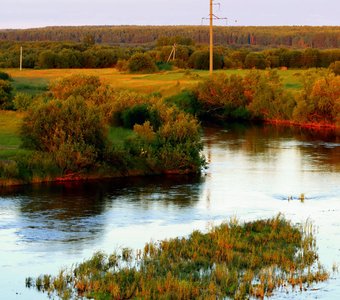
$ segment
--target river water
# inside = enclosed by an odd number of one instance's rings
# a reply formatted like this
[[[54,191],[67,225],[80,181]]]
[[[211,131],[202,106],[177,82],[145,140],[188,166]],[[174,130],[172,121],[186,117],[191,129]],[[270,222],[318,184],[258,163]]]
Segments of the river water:
[[[303,223],[308,219],[314,223],[321,262],[330,270],[334,264],[340,266],[340,136],[331,131],[313,131],[271,126],[234,126],[227,128],[206,128],[204,132],[204,152],[209,164],[202,177],[156,177],[125,179],[85,183],[68,183],[30,186],[1,190],[0,201],[0,299],[47,299],[47,295],[25,288],[25,278],[29,276],[35,277],[43,273],[55,274],[62,268],[89,257],[97,250],[110,252],[121,247],[142,248],[145,242],[189,234],[194,229],[205,230],[213,224],[217,225],[235,216],[241,221],[272,217],[281,212],[295,223]],[[331,273],[331,279],[325,283],[317,284],[304,293],[281,290],[276,292],[273,299],[340,299],[340,274]],[[303,203],[298,199],[302,193],[306,199]]]

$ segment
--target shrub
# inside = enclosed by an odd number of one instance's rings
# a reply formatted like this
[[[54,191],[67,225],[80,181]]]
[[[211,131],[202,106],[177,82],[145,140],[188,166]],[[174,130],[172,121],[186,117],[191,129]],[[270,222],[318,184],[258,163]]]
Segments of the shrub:
[[[32,109],[29,114],[25,117],[21,130],[23,145],[28,148],[39,151],[53,153],[59,167],[65,171],[74,171],[93,167],[97,161],[102,157],[106,146],[106,131],[105,126],[102,121],[98,109],[87,106],[82,98],[71,97],[63,102],[54,100],[46,104],[42,104],[36,108]]]
[[[173,67],[171,63],[161,62],[157,62],[156,65],[158,69],[158,70],[163,71],[169,71],[173,69]]]
[[[121,72],[125,72],[129,70],[129,68],[128,61],[126,60],[120,59],[117,61],[116,68],[117,70]]]
[[[145,123],[147,121],[149,121],[152,126],[157,130],[159,128],[160,124],[160,119],[158,114],[157,111],[153,110],[149,105],[145,104],[139,104],[141,105],[136,105],[123,111],[121,115],[122,121],[125,128],[133,129],[134,125],[137,124],[141,125]]]
[[[154,62],[150,56],[151,55],[149,55],[145,53],[136,53],[129,59],[128,66],[130,72],[135,73],[151,73],[156,72],[157,68]]]
[[[11,95],[12,89],[12,87],[9,81],[0,79],[0,109],[11,109],[13,108],[12,97],[12,93]]]
[[[96,76],[87,75],[83,75],[75,74],[77,75],[72,75],[52,82],[50,86],[50,90],[55,98],[62,100],[67,100],[71,95],[75,97],[80,96],[87,100],[90,98],[101,85],[100,79]]]
[[[248,54],[245,59],[245,67],[250,69],[252,68],[261,69],[265,69],[267,63],[263,54],[259,53],[252,52]]]
[[[55,68],[57,64],[58,56],[56,53],[50,50],[45,50],[47,51],[43,51],[39,54],[38,61],[38,65],[39,67],[44,69]]]
[[[166,103],[174,105],[184,112],[189,113],[193,115],[197,115],[200,111],[201,107],[196,96],[194,92],[187,90],[185,90],[180,93],[176,95],[166,98],[165,101]]]
[[[336,75],[340,75],[340,61],[337,61],[335,62],[331,64],[330,63],[329,69]]]
[[[279,77],[275,70],[264,73],[260,73],[257,71],[252,71],[244,78],[245,84],[245,93],[248,97],[249,104],[247,107],[253,117],[260,119],[265,119],[288,120],[292,118],[293,110],[295,108],[296,104],[294,97],[283,88]]]
[[[11,80],[11,78],[9,74],[4,72],[0,71],[0,80]]]
[[[31,106],[33,101],[33,97],[31,95],[24,93],[22,93],[18,92],[14,97],[13,102],[14,108],[19,111],[25,111]]]
[[[241,115],[233,112],[241,107],[245,108],[247,106],[248,102],[244,92],[243,80],[241,76],[235,75],[228,76],[224,74],[219,74],[205,81],[197,87],[196,92],[198,100],[201,106],[201,116],[213,119],[217,117],[225,119],[234,118]]]
[[[311,77],[307,78],[305,77],[303,90],[300,93],[297,98],[297,106],[294,111],[294,119],[299,122],[306,122],[324,124],[340,125],[340,76],[336,76],[332,74],[327,74],[320,77]]]
[[[190,68],[204,70],[208,70],[209,68],[210,60],[210,56],[209,51],[204,51],[198,50],[200,51],[196,51],[190,56],[188,64]],[[219,69],[223,68],[223,57],[220,55],[214,52],[213,57],[213,61],[214,69]]]

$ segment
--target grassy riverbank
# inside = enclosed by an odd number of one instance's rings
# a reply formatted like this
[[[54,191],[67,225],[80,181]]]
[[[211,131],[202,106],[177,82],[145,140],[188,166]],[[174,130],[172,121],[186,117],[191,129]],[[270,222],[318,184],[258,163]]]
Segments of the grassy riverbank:
[[[271,295],[279,288],[290,290],[289,286],[302,291],[315,282],[327,280],[329,275],[323,268],[318,260],[313,226],[307,223],[303,226],[293,225],[280,215],[275,218],[240,224],[235,220],[210,229],[208,233],[194,232],[187,238],[178,238],[145,244],[144,249],[135,251],[126,247],[109,255],[99,252],[95,253],[93,257],[68,269],[61,270],[58,276],[42,275],[35,279],[26,278],[26,287],[34,287],[39,291],[65,299],[70,299],[78,296],[93,299],[220,299],[227,297],[238,299],[246,299],[250,297],[264,298]]]
[[[339,117],[336,99],[339,92],[337,85],[339,78],[325,71],[315,70],[277,70],[273,71],[225,70],[216,71],[216,76],[210,78],[207,71],[178,70],[152,74],[133,74],[121,73],[114,69],[82,69],[16,70],[5,70],[11,75],[14,97],[9,104],[23,112],[0,111],[0,185],[59,180],[84,180],[95,177],[111,177],[148,174],[199,172],[204,163],[199,153],[202,148],[197,119],[217,122],[236,121],[268,121],[283,124],[336,128]]]
[[[3,111],[0,128],[1,143],[0,154],[0,185],[7,185],[36,182],[67,180],[84,180],[96,178],[139,175],[199,173],[204,164],[204,159],[201,155],[200,127],[198,121],[191,115],[185,113],[173,106],[166,104],[159,95],[147,94],[114,88],[105,81],[96,76],[77,74],[54,81],[48,92],[34,98],[21,96],[13,100],[14,105],[21,103],[22,113]],[[30,79],[34,92],[39,84]],[[37,81],[41,82],[41,77],[37,77]],[[16,82],[15,87],[22,86]]]

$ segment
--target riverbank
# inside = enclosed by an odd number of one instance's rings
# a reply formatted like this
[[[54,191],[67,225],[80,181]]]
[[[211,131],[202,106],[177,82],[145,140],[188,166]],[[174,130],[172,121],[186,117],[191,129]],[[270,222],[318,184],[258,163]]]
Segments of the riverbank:
[[[265,123],[263,124],[272,124],[282,126],[291,126],[316,130],[334,130],[339,136],[340,134],[340,125],[324,123],[320,123],[306,122],[307,123],[288,120],[264,119],[266,120],[262,121]]]
[[[170,170],[163,170],[158,172],[154,172],[139,170],[133,170],[127,171],[123,173],[119,172],[103,173],[93,173],[85,174],[75,173],[53,178],[34,178],[30,181],[27,181],[15,179],[0,179],[0,188],[13,187],[17,186],[21,186],[33,184],[53,183],[74,182],[93,182],[101,180],[107,180],[121,178],[145,177],[160,176],[169,177],[187,175],[197,175],[201,172],[187,169],[185,170],[176,170],[172,169]]]

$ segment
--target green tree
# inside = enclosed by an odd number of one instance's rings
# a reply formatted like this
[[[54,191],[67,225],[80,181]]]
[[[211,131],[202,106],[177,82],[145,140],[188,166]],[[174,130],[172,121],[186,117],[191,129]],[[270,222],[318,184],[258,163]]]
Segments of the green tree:
[[[245,59],[245,67],[250,69],[254,68],[259,69],[265,69],[267,64],[267,63],[263,54],[254,52],[252,52],[248,54]]]
[[[190,68],[204,70],[209,70],[210,58],[210,56],[209,51],[201,50],[197,50],[199,51],[196,51],[190,56],[188,64]],[[214,69],[219,69],[223,68],[223,59],[222,55],[218,54],[219,53],[214,52],[213,57],[213,61]]]
[[[157,68],[154,62],[150,56],[151,55],[149,55],[145,53],[136,53],[129,59],[128,66],[130,72],[135,73],[151,73],[156,72]]]
[[[47,50],[40,53],[38,59],[38,66],[41,68],[46,69],[51,68],[55,68],[57,63],[58,57],[56,53],[51,50]]]

